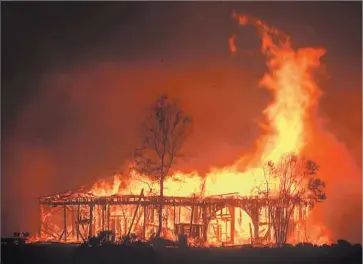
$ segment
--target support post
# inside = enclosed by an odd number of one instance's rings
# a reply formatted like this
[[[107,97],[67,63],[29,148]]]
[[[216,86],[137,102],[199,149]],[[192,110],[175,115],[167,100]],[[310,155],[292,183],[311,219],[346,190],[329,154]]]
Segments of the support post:
[[[254,236],[255,240],[258,240],[259,238],[259,220],[258,217],[254,223]]]
[[[126,230],[127,226],[127,220],[124,216],[124,218],[120,218],[119,222],[119,226],[120,236],[121,238],[124,234],[125,235],[122,229],[123,228],[122,225],[122,220],[124,220],[124,230]]]
[[[103,205],[102,208],[102,216],[101,220],[102,222],[101,229],[102,227],[101,231],[104,231],[105,229],[105,217],[106,209],[106,205]]]
[[[254,241],[258,241],[259,239],[259,216],[260,208],[257,206],[255,206],[252,211],[251,219],[253,223],[254,227]]]
[[[38,232],[38,236],[40,237],[42,236],[43,224],[43,205],[39,202],[40,218],[39,228]]]
[[[67,242],[67,207],[65,204],[64,206],[63,213],[64,211],[63,220],[64,225],[63,229],[64,235],[63,233],[64,237],[64,241]]]
[[[149,210],[150,215],[150,219],[151,223],[154,223],[154,219],[155,213],[154,208],[155,210],[154,205],[151,205],[149,208],[150,212]]]
[[[205,206],[203,206],[202,211],[203,209],[202,215],[203,215],[202,219],[203,217],[203,242],[206,242],[207,241],[208,227],[207,211],[207,207]]]
[[[178,224],[180,224],[181,208],[181,206],[179,206],[179,210],[178,219]]]
[[[93,235],[93,214],[94,204],[90,204],[89,206],[90,210],[89,228],[89,237],[90,239]]]
[[[195,194],[194,193],[193,200],[191,209],[191,213],[190,226],[190,232],[189,236],[192,237],[193,237],[193,231],[192,233],[193,228],[191,227],[193,227],[193,223],[194,209],[195,198]]]
[[[107,230],[110,230],[110,205],[107,205]]]
[[[230,238],[231,244],[234,244],[235,227],[235,207],[230,207],[229,209],[231,217],[231,223]]]
[[[142,196],[143,198],[143,193],[144,189],[142,189],[139,197],[136,209],[133,216],[132,221],[129,228],[127,235],[128,236],[129,236],[132,230],[132,229],[135,219],[137,213],[141,202]]]
[[[143,229],[143,238],[146,239],[146,232],[147,216],[147,206],[145,205],[143,209],[144,216]]]
[[[75,213],[74,206],[71,206],[71,220],[72,226],[71,224],[72,228],[72,239],[73,237],[73,240],[76,235],[76,228],[75,217]]]
[[[249,223],[250,237],[250,242],[252,246],[254,239],[253,241],[252,229],[250,221]]]
[[[165,211],[165,225],[164,226],[167,231],[168,227],[168,220],[169,216],[168,218],[169,214],[169,207],[167,206],[165,207],[164,205]]]
[[[76,232],[76,236],[78,242],[79,240],[79,235],[80,231],[79,229],[80,213],[80,205],[78,205],[77,208],[77,215],[76,230],[77,228]]]
[[[176,206],[174,201],[173,210],[174,208],[173,213],[173,223],[174,235],[177,235],[176,228]]]

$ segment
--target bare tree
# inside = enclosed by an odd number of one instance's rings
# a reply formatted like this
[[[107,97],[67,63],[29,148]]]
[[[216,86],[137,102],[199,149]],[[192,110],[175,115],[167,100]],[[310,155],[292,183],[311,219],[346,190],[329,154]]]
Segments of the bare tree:
[[[319,167],[315,162],[306,159],[293,153],[288,153],[281,157],[278,163],[268,162],[264,168],[265,181],[266,187],[259,191],[267,201],[267,205],[269,221],[273,227],[276,246],[281,246],[286,243],[290,223],[296,206],[302,205],[311,208],[317,203],[327,199],[324,190],[325,186],[324,182],[317,177]]]
[[[182,156],[181,148],[188,134],[191,122],[191,118],[187,115],[185,115],[177,100],[170,100],[167,96],[163,95],[158,98],[151,108],[147,116],[142,125],[142,146],[136,149],[134,155],[134,167],[141,174],[152,177],[157,180],[160,186],[160,200],[158,216],[159,224],[157,232],[155,236],[159,238],[162,230],[163,221],[162,221],[164,181],[176,159]]]

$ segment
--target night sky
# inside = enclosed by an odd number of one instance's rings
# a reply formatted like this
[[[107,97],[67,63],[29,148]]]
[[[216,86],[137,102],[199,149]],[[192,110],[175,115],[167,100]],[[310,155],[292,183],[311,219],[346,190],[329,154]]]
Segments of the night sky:
[[[261,43],[252,29],[242,29],[230,18],[233,10],[261,18],[290,35],[296,47],[324,47],[328,52],[323,59],[324,68],[328,74],[321,84],[324,94],[321,100],[320,110],[327,127],[346,148],[351,156],[351,161],[361,173],[361,148],[362,26],[362,4],[358,2],[182,2],[143,2],[1,2],[1,117],[2,151],[1,194],[2,232],[9,234],[15,231],[35,231],[38,223],[37,197],[76,188],[83,184],[88,184],[121,168],[137,143],[137,130],[145,108],[158,94],[166,92],[183,100],[196,121],[195,131],[188,146],[193,158],[185,169],[196,169],[203,173],[212,165],[221,166],[230,164],[252,144],[259,132],[255,124],[270,97],[265,91],[257,88],[257,83],[264,71],[264,58],[252,55],[239,58],[231,57],[228,48],[228,37],[237,32],[239,49],[258,50]]]

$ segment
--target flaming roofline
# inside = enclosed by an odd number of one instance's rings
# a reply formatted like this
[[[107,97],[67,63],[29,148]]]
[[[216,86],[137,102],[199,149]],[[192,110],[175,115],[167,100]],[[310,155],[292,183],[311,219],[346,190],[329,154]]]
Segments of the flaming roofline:
[[[88,189],[84,186],[74,191],[70,190],[48,195],[38,197],[39,203],[47,203],[53,201],[65,202],[68,200],[76,199],[80,199],[102,200],[108,200],[126,198],[139,198],[140,196],[139,194],[125,193],[121,193],[109,195],[96,195],[91,192],[91,189]],[[178,199],[193,199],[193,195],[195,198],[195,200],[223,199],[227,198],[232,199],[230,198],[238,199],[261,200],[261,197],[255,195],[253,196],[242,196],[237,193],[231,193],[215,195],[205,196],[195,193],[188,196],[166,196],[165,194],[163,199],[175,198]],[[159,195],[151,193],[144,196],[154,199],[152,200],[159,199]]]
[[[66,192],[49,196],[44,196],[39,199],[40,205],[49,205],[53,206],[68,205],[88,205],[92,204],[97,205],[136,205],[138,204],[147,206],[148,205],[158,204],[162,201],[163,205],[197,206],[204,206],[210,204],[217,204],[220,206],[233,206],[243,208],[254,206],[258,207],[267,205],[267,200],[263,198],[256,196],[225,195],[202,197],[198,196],[192,197],[194,196],[185,197],[187,196],[164,196],[161,200],[160,196],[156,195],[143,196],[142,198],[138,195],[131,194],[125,195],[118,194],[107,196],[96,196],[90,193],[79,193]]]
[[[217,196],[212,196],[204,197],[199,195],[185,196],[165,196],[162,198],[157,195],[150,195],[118,194],[107,196],[97,196],[89,192],[73,192],[69,191],[53,195],[44,196],[39,199],[39,204],[42,212],[56,210],[63,212],[62,229],[62,234],[57,234],[49,233],[51,225],[51,220],[48,224],[48,218],[42,218],[39,237],[43,237],[42,235],[47,234],[65,242],[69,241],[70,235],[79,242],[80,238],[91,237],[99,231],[106,230],[118,230],[114,224],[119,215],[111,216],[110,212],[110,208],[120,206],[136,206],[133,212],[133,217],[139,219],[143,218],[143,225],[140,227],[139,220],[123,229],[130,230],[137,225],[143,230],[139,235],[146,240],[147,236],[146,229],[155,226],[154,220],[149,219],[150,212],[154,212],[155,208],[161,203],[166,207],[173,211],[174,219],[173,234],[180,234],[179,226],[186,223],[175,219],[176,211],[183,207],[190,208],[191,212],[195,212],[188,221],[187,226],[200,225],[200,240],[207,242],[209,221],[219,218],[218,210],[221,212],[219,217],[227,217],[231,223],[229,232],[230,236],[229,244],[234,244],[235,240],[234,236],[235,230],[235,209],[239,208],[246,212],[249,216],[253,225],[253,235],[250,236],[251,243],[259,243],[263,241],[269,241],[268,233],[260,237],[260,228],[270,228],[270,223],[260,220],[260,210],[270,204],[276,204],[277,200],[268,200],[263,197],[253,196],[241,196],[235,193],[231,193]],[[229,216],[222,214],[222,208],[228,208]],[[95,221],[95,214],[99,214],[97,219],[101,219],[101,222]],[[71,233],[67,223],[72,223]],[[69,221],[69,217],[72,219],[79,219]],[[87,220],[86,228],[83,227]],[[95,226],[102,222],[101,226]],[[193,232],[188,235],[195,235]],[[301,202],[299,206],[304,206]],[[96,211],[97,208],[102,211]],[[217,238],[218,241],[223,238]],[[80,231],[81,226],[83,231]]]

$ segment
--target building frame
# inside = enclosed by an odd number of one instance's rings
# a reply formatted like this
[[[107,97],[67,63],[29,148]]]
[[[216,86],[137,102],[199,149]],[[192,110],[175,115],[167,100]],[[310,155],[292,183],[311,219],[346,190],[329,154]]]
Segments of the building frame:
[[[109,230],[116,231],[117,224],[123,216],[113,216],[110,209],[115,206],[133,206],[133,216],[130,223],[126,218],[121,234],[130,234],[138,225],[139,229],[138,236],[147,240],[147,227],[158,225],[154,215],[160,203],[172,214],[173,218],[171,229],[175,237],[181,234],[186,234],[190,237],[197,238],[201,242],[208,242],[208,226],[212,219],[223,219],[229,222],[229,233],[223,244],[235,244],[235,209],[240,208],[248,214],[254,226],[250,226],[250,244],[270,243],[271,239],[271,226],[269,221],[261,221],[261,209],[267,207],[268,200],[260,197],[245,197],[233,194],[205,197],[188,197],[164,196],[161,200],[160,196],[144,196],[142,191],[140,195],[115,195],[102,197],[86,194],[68,192],[60,194],[42,197],[39,200],[41,215],[39,237],[49,236],[61,242],[69,242],[73,240],[80,242],[84,241],[90,237],[97,235],[97,232]],[[61,233],[54,232],[44,216],[47,212],[62,213]],[[190,219],[187,223],[180,220],[180,208],[187,208],[190,212]],[[260,232],[261,226],[268,230],[265,235],[261,236]],[[98,214],[98,230],[96,230],[95,214]],[[217,229],[216,233],[217,240],[222,241],[221,236]],[[303,218],[303,212],[299,217],[300,222]],[[300,205],[300,210],[305,208]]]

